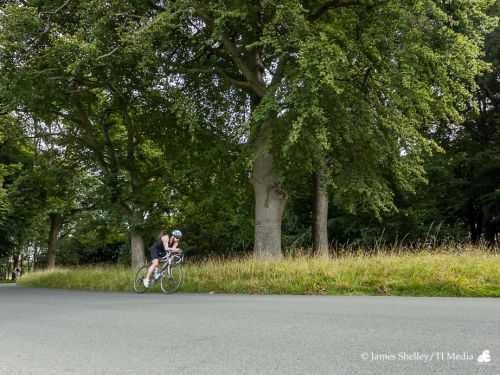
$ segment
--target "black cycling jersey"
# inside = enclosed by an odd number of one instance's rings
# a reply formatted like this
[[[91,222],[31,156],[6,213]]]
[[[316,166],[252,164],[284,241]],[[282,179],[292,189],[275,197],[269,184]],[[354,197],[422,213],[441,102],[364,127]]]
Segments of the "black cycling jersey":
[[[164,246],[163,241],[160,239],[156,241],[153,244],[150,249],[152,259],[157,259],[162,257],[166,255],[166,250]],[[173,237],[169,237],[169,247],[173,247],[174,241]]]
[[[165,249],[164,244],[162,240],[156,240],[153,245],[153,247],[157,249],[159,251],[165,251]]]

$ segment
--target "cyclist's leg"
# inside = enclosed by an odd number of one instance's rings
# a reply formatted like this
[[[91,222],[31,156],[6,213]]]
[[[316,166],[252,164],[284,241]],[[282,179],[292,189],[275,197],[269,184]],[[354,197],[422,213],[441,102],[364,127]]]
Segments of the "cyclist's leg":
[[[151,265],[148,269],[147,276],[146,274],[146,279],[148,280],[150,279],[152,274],[157,267],[159,266],[159,262],[160,254],[158,254],[158,251],[154,248],[152,248],[151,251],[151,255],[152,261]]]
[[[159,265],[159,259],[157,258],[152,260],[152,263],[148,270],[146,277],[146,279],[150,280],[151,275],[154,271]]]

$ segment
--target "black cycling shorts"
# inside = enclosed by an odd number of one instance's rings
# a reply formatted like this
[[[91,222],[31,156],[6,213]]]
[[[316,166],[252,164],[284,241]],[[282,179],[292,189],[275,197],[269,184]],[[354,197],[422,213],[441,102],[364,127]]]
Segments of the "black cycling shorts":
[[[152,260],[161,258],[165,256],[166,255],[166,251],[160,249],[156,247],[152,247],[150,250]]]

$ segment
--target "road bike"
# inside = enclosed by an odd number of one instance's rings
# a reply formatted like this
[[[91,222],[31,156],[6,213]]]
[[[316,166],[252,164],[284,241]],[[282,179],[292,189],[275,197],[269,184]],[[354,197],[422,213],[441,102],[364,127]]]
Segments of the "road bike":
[[[162,292],[169,294],[174,293],[182,285],[184,274],[182,264],[184,260],[184,253],[179,249],[174,250],[176,251],[167,250],[166,255],[159,259],[160,265],[151,275],[149,288],[145,287],[143,282],[147,274],[150,264],[147,264],[141,267],[137,272],[134,279],[134,291],[137,293],[143,293],[148,289],[152,290],[155,285],[159,282]]]

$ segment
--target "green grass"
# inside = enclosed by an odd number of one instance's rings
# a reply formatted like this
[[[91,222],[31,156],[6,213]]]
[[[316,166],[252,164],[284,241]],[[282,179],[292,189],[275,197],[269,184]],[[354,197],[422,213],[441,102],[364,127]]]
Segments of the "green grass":
[[[469,251],[462,253],[423,253],[415,255],[403,255],[347,256],[332,259],[314,258],[289,258],[279,261],[261,261],[251,258],[236,260],[213,260],[205,263],[185,265],[186,278],[180,292],[267,294],[357,295],[449,296],[500,297],[500,256],[478,251]],[[131,285],[134,273],[130,269],[115,267],[94,267],[92,268],[65,269],[27,274],[18,283],[23,286],[32,287],[67,288],[106,291],[131,291]]]
[[[11,280],[0,280],[0,284],[11,283],[15,283],[15,281]]]

